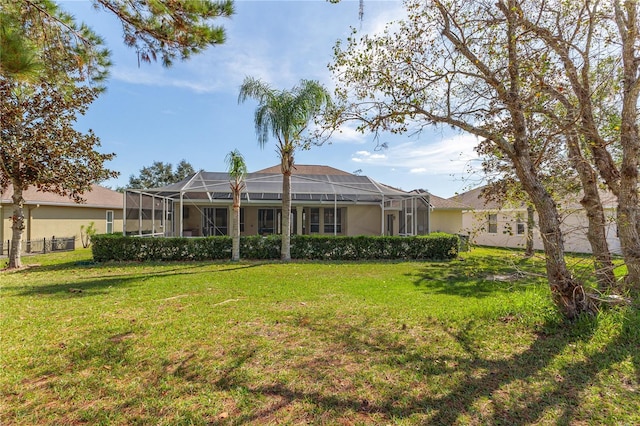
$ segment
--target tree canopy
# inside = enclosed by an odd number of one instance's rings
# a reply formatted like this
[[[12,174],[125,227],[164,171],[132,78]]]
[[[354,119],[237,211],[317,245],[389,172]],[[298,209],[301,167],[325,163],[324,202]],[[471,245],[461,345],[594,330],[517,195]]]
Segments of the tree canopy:
[[[577,281],[566,266],[559,216],[553,189],[558,169],[566,170],[585,195],[583,205],[596,228],[604,226],[595,213],[603,207],[595,196],[601,178],[616,194],[616,184],[625,189],[619,191],[619,229],[625,228],[629,256],[625,256],[631,277],[638,276],[635,255],[640,253],[633,234],[638,229],[637,206],[637,126],[634,122],[611,131],[614,117],[637,117],[638,73],[636,3],[615,1],[612,7],[598,3],[556,2],[535,3],[513,0],[467,2],[463,0],[422,2],[410,0],[406,3],[407,18],[388,26],[383,34],[359,37],[354,33],[345,44],[336,44],[334,61],[330,66],[337,81],[337,106],[327,127],[335,129],[348,120],[358,121],[360,130],[397,132],[416,131],[435,124],[451,126],[479,137],[482,151],[493,170],[516,178],[538,213],[550,287],[559,308],[568,316],[594,309],[583,282]],[[616,152],[623,163],[621,170],[615,165]],[[605,127],[613,139],[600,138]]]
[[[304,135],[311,121],[320,114],[324,108],[332,104],[329,92],[319,82],[308,80],[302,80],[300,84],[289,90],[279,90],[258,79],[246,77],[240,89],[238,100],[239,104],[252,97],[259,102],[254,115],[254,124],[260,146],[264,148],[271,136],[276,139],[278,153],[280,157],[281,169],[283,176],[282,242],[281,257],[287,262],[290,258],[291,175],[295,161],[294,156],[295,152],[302,144]]]
[[[126,188],[136,189],[157,188],[172,184],[178,182],[195,173],[193,166],[183,158],[177,165],[175,169],[171,163],[167,163],[155,161],[151,166],[142,167],[138,175],[130,175],[128,184]]]
[[[75,130],[73,126],[78,113],[83,114],[97,95],[97,90],[89,87],[73,87],[70,92],[63,92],[53,85],[43,84],[35,86],[0,80],[0,114],[2,121],[0,132],[0,187],[5,188],[11,184],[13,188],[13,208],[12,223],[13,233],[9,267],[20,268],[21,236],[25,226],[22,208],[24,201],[22,192],[32,185],[42,191],[73,197],[78,203],[83,201],[82,195],[96,182],[117,176],[117,172],[107,169],[104,164],[115,155],[98,152],[99,140],[91,131],[85,134]]]

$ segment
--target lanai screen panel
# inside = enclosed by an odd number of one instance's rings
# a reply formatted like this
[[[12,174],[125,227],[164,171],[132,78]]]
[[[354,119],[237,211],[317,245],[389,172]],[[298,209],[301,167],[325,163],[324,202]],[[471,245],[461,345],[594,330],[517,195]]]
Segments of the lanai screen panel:
[[[174,204],[171,199],[154,194],[150,194],[142,191],[129,190],[125,192],[125,216],[124,233],[127,235],[136,235],[141,236],[162,234],[168,236],[174,235]]]
[[[365,176],[349,175],[300,175],[292,174],[291,179],[291,191],[292,199],[298,201],[334,201],[349,202],[378,202],[394,198],[402,199],[412,197],[411,194],[378,183]],[[146,192],[170,198],[177,202],[181,198],[185,200],[231,200],[231,192],[228,173],[220,172],[198,172],[181,182],[161,188],[144,190]],[[245,186],[243,199],[273,201],[282,199],[282,182],[283,176],[280,174],[250,173],[244,179]]]

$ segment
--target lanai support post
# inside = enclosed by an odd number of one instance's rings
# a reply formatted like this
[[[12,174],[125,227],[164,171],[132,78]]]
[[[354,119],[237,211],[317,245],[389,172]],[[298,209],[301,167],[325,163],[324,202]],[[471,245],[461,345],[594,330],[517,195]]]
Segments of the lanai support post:
[[[335,193],[334,194],[334,227],[333,225],[334,231],[334,236],[338,235],[337,234],[337,197]]]
[[[382,195],[381,208],[381,234],[379,235],[384,236],[385,234],[385,228],[384,230],[385,222],[385,201],[384,194]]]
[[[127,222],[127,195],[128,191],[125,190],[124,194],[123,195],[124,200],[123,201],[123,236],[126,236]]]
[[[183,193],[181,190],[180,195],[179,215],[179,236],[183,238]]]
[[[139,192],[139,208],[138,206],[139,211],[138,218],[139,216],[138,225],[138,235],[141,236],[142,234],[142,211],[143,213],[142,204],[142,192]]]

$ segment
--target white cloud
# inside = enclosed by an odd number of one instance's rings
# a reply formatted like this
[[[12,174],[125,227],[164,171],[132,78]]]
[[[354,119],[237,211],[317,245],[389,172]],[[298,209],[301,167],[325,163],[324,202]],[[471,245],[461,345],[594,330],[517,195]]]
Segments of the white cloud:
[[[367,151],[359,151],[354,153],[352,157],[352,161],[359,163],[372,164],[378,164],[383,163],[388,164],[387,159],[387,155],[380,153],[374,153]]]
[[[213,81],[205,81],[194,79],[184,79],[167,76],[163,70],[156,70],[153,72],[145,71],[141,69],[131,69],[124,67],[117,67],[111,74],[112,78],[127,83],[149,86],[170,87],[182,88],[190,90],[196,93],[212,93],[217,91],[220,86]]]
[[[363,144],[367,142],[368,136],[357,130],[355,124],[351,123],[352,124],[346,124],[340,127],[339,131],[336,132],[331,135],[331,142],[334,143],[357,144]]]
[[[462,173],[479,158],[473,148],[479,143],[475,136],[468,134],[461,134],[450,138],[442,139],[436,142],[414,141],[401,143],[396,145],[390,144],[389,148],[381,152],[375,152],[359,150],[352,155],[352,161],[363,164],[393,167],[415,174],[429,175],[455,173]]]

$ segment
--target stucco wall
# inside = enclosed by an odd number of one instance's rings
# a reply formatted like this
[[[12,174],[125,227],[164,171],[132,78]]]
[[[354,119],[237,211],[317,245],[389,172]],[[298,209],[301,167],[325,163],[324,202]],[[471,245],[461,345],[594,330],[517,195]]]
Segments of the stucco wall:
[[[357,236],[362,235],[380,235],[382,231],[381,208],[377,205],[337,205],[341,209],[342,221],[342,231],[339,235]],[[254,205],[241,205],[244,212],[244,230],[241,235],[256,235],[258,231],[258,210],[265,208],[280,208],[280,206]],[[449,211],[441,215],[437,231],[456,233],[461,229],[462,215],[460,211]],[[189,217],[184,219],[183,229],[192,230],[191,236],[200,235],[203,205],[197,206],[189,205]],[[316,206],[304,205],[293,206],[294,209],[320,208],[319,234],[324,234],[324,209],[333,210],[333,205],[322,204]],[[426,211],[418,211],[419,234],[426,231]],[[393,234],[398,236],[400,211],[388,211],[386,213],[394,216],[393,229]],[[309,214],[306,215],[305,233],[309,233]],[[231,230],[231,219],[229,215],[229,233]],[[176,229],[179,223],[176,222]],[[387,223],[385,218],[385,228]],[[231,208],[228,213],[231,214]]]
[[[526,211],[465,211],[463,215],[463,233],[469,233],[472,243],[479,245],[516,248],[524,248],[526,243],[526,223],[525,224],[525,234],[518,235],[516,231],[517,216],[519,215],[526,221]],[[562,222],[561,229],[563,233],[565,252],[591,253],[591,248],[586,236],[587,228],[587,220],[585,214],[581,211],[566,212],[562,213]],[[606,231],[610,251],[615,254],[620,252],[620,243],[616,235],[616,229],[612,210],[606,210],[605,215],[610,219]],[[497,233],[488,233],[488,213],[497,214]],[[534,249],[542,251],[543,245],[537,225],[533,231]],[[535,220],[537,224],[537,214]]]
[[[360,206],[349,206],[347,210],[347,228],[346,232],[348,236],[367,235],[381,235],[381,209],[379,206],[369,205],[362,205]]]
[[[444,232],[452,234],[457,234],[461,232],[463,228],[462,211],[458,210],[435,210],[431,212],[431,219],[430,232]]]
[[[26,227],[23,234],[23,241],[29,240],[38,240],[43,238],[62,237],[76,237],[78,245],[80,242],[81,226],[88,226],[93,221],[97,233],[106,233],[106,209],[76,206],[26,206],[24,209]],[[0,209],[0,217],[2,217],[2,228],[0,237],[3,242],[12,238],[11,222],[12,206],[3,205]],[[121,233],[123,228],[122,210],[112,210],[114,215],[113,228],[113,233]]]

